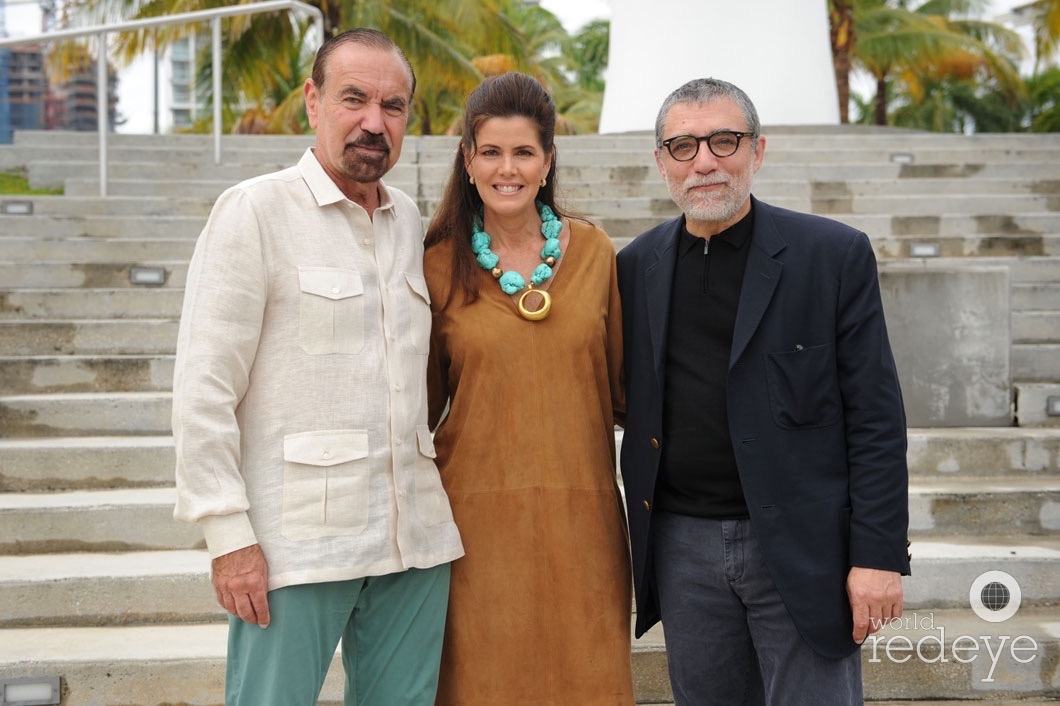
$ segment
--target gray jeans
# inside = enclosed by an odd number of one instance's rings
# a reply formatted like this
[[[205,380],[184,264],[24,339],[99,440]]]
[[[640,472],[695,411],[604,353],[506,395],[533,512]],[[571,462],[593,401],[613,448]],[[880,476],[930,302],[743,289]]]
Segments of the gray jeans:
[[[819,656],[799,635],[763,562],[750,520],[713,520],[659,512],[653,519],[654,571],[663,625],[675,706],[860,706],[863,702],[860,650],[839,661]]]

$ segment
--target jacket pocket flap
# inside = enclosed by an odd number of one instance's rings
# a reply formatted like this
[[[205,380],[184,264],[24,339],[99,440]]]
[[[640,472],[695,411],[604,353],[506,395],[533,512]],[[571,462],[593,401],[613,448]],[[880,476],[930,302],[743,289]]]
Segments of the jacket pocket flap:
[[[287,435],[284,439],[284,461],[317,466],[331,466],[367,457],[369,453],[368,434],[366,430],[326,430]]]
[[[428,426],[420,424],[417,428],[417,437],[420,454],[430,458],[436,458],[436,453],[433,441],[433,436],[430,431]]]
[[[336,300],[363,294],[363,285],[359,274],[355,271],[336,268],[310,267],[300,267],[298,271],[299,277],[299,287],[302,292]]]
[[[404,276],[410,288],[425,301],[429,304],[430,300],[429,291],[424,277],[406,272],[405,271]]]

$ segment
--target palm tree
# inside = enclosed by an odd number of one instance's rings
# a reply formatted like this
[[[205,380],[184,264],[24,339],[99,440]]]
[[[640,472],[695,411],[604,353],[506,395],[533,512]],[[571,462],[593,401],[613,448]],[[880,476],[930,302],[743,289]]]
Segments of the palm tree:
[[[905,88],[904,93],[914,104],[926,99],[927,88],[947,79],[975,79],[995,82],[1013,103],[1025,91],[1014,62],[1022,51],[1022,42],[1017,34],[1000,25],[966,17],[969,13],[982,9],[982,4],[974,0],[927,0],[912,10],[904,0],[829,0],[833,47],[841,106],[849,103],[848,69],[841,62],[848,56],[851,65],[865,70],[877,80],[874,120],[879,125],[887,124],[888,106],[889,84],[896,82]],[[853,19],[848,28],[840,24],[846,18]]]
[[[1046,65],[1051,57],[1060,49],[1060,0],[1036,0],[1030,8],[1033,15],[1033,20],[1035,43],[1035,73]]]
[[[839,107],[840,123],[845,124],[849,122],[850,84],[849,77],[852,66],[851,59],[852,50],[856,43],[854,16],[854,10],[851,0],[829,0],[828,5],[831,44]]]
[[[325,14],[325,36],[349,27],[366,26],[383,30],[405,51],[414,67],[418,67],[418,84],[424,91],[415,104],[410,124],[432,131],[434,105],[428,102],[453,91],[466,92],[482,78],[470,58],[483,53],[503,53],[513,57],[520,68],[527,64],[526,38],[508,17],[518,0],[338,0],[311,0]],[[293,97],[289,95],[277,102],[276,92],[292,79],[290,56],[305,46],[306,25],[285,12],[240,16],[225,21],[223,60],[226,113],[234,112],[233,100],[261,107],[272,101],[278,105]],[[80,0],[69,9],[83,24],[161,16],[222,6],[222,0]],[[116,37],[114,51],[121,60],[128,61],[147,50],[163,50],[176,40],[203,28],[172,26],[159,29],[125,33]],[[212,73],[211,58],[205,53],[200,81]]]

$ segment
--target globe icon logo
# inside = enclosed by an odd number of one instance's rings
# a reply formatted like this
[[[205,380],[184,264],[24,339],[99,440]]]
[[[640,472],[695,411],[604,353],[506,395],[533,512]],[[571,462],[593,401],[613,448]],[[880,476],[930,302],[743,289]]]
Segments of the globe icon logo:
[[[1016,613],[1021,603],[1022,593],[1019,585],[1011,575],[1002,571],[987,571],[974,580],[969,591],[969,603],[976,615],[985,621],[994,623],[1006,621]]]
[[[999,611],[1007,607],[1011,598],[1011,594],[1008,588],[1000,582],[996,581],[992,581],[983,587],[980,594],[983,605],[990,610],[995,611]]]

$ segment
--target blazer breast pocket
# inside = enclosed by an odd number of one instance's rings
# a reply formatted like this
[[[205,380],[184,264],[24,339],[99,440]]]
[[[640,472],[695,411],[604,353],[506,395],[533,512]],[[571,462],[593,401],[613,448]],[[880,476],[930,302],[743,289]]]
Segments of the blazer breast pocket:
[[[339,268],[313,267],[300,267],[298,271],[299,277],[299,342],[302,349],[309,355],[338,354],[354,354],[361,352],[365,337],[363,284],[358,272]]]
[[[830,343],[825,345],[804,347],[799,346],[794,350],[766,354],[766,371],[772,415],[777,425],[786,429],[813,428],[831,425],[838,421],[841,415],[842,407],[838,384],[834,345]]]

